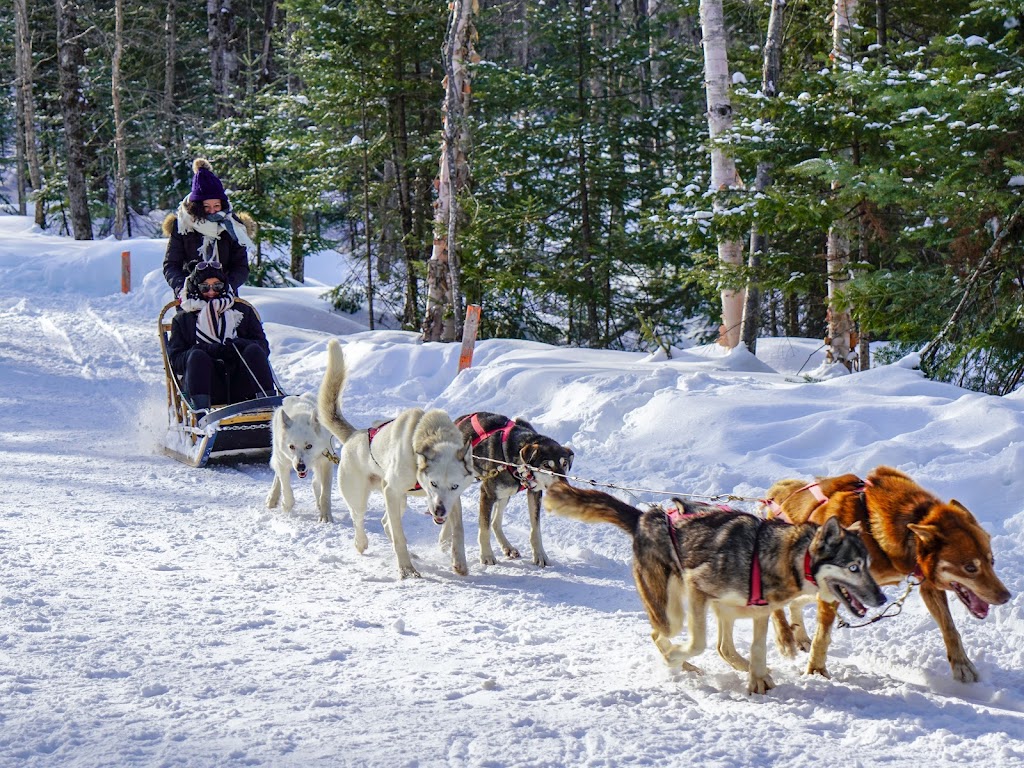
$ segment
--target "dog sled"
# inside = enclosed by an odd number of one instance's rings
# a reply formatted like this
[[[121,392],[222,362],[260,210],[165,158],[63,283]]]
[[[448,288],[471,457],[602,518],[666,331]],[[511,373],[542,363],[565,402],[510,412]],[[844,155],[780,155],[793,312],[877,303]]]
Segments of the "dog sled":
[[[182,387],[182,378],[174,373],[168,354],[168,344],[172,320],[179,304],[176,300],[169,303],[161,310],[158,321],[160,342],[166,380],[169,424],[164,443],[164,452],[179,461],[194,467],[202,467],[212,460],[258,458],[268,458],[272,448],[271,424],[275,408],[281,405],[285,396],[274,374],[274,393],[242,402],[216,404],[209,409],[196,409]]]

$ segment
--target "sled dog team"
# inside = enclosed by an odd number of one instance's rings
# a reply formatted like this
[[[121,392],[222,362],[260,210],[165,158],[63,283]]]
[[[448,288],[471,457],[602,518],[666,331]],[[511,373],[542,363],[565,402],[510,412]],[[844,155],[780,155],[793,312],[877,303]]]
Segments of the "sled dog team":
[[[352,515],[355,549],[364,553],[368,543],[364,525],[370,491],[382,491],[385,504],[384,528],[393,545],[401,577],[417,576],[402,527],[408,496],[426,496],[428,513],[441,528],[439,542],[451,552],[453,571],[468,574],[460,494],[474,481],[480,480],[479,545],[481,563],[495,564],[491,531],[506,557],[520,557],[503,532],[502,518],[509,499],[522,489],[527,492],[533,559],[538,567],[550,564],[541,540],[540,508],[586,522],[615,524],[633,538],[633,577],[652,626],[652,639],[668,665],[695,671],[689,660],[705,651],[707,608],[717,615],[717,652],[731,666],[748,674],[748,691],[761,694],[774,687],[767,665],[767,627],[774,622],[776,646],[786,656],[809,650],[807,672],[828,676],[826,656],[839,605],[858,618],[887,600],[878,587],[912,579],[941,631],[954,679],[974,683],[979,675],[966,653],[948,607],[947,592],[956,596],[976,618],[985,619],[991,605],[1005,604],[1012,596],[995,574],[989,535],[958,500],[944,502],[895,469],[879,466],[864,479],[851,474],[812,481],[789,479],[777,481],[765,495],[766,518],[714,505],[678,499],[643,511],[608,494],[571,486],[564,478],[573,464],[573,450],[537,433],[527,421],[485,412],[470,413],[452,421],[444,411],[413,408],[369,429],[357,429],[343,416],[341,402],[347,372],[340,342],[329,341],[327,368],[317,396],[288,397],[273,417],[273,483],[265,503],[292,509],[291,470],[303,479],[310,471],[320,521],[331,522],[331,471],[336,462],[338,487]],[[753,619],[750,660],[740,655],[733,644],[733,625],[740,617]],[[812,639],[804,628],[802,609],[809,601],[817,603],[817,626]],[[332,453],[332,434],[344,445],[339,459]],[[686,621],[687,645],[673,643]]]

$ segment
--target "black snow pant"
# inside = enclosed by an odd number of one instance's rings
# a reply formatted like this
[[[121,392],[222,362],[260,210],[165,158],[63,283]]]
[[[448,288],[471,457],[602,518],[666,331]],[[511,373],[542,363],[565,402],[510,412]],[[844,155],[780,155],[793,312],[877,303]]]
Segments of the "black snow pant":
[[[184,390],[191,398],[209,396],[211,405],[240,402],[262,396],[261,389],[268,395],[274,394],[273,378],[268,359],[263,349],[256,344],[249,344],[241,352],[247,366],[243,364],[234,348],[228,348],[225,358],[216,357],[198,346],[190,350],[185,363]]]

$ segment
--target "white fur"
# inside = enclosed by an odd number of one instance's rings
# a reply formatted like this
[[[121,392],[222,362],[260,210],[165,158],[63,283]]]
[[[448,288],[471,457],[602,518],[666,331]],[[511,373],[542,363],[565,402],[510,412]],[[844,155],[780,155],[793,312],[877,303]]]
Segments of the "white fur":
[[[317,414],[315,396],[309,392],[301,396],[288,396],[275,412],[272,422],[272,452],[270,464],[275,474],[266,502],[268,508],[275,508],[283,494],[283,510],[290,513],[294,505],[294,498],[291,486],[291,470],[295,470],[301,480],[309,471],[313,472],[312,485],[320,522],[333,522],[331,511],[331,445],[331,433],[320,424]]]
[[[461,575],[468,574],[461,506],[461,493],[474,480],[471,450],[449,416],[440,410],[407,409],[377,432],[371,444],[367,430],[356,430],[341,414],[341,397],[346,375],[341,345],[335,339],[328,343],[328,363],[319,394],[318,411],[321,422],[343,442],[344,448],[338,470],[338,488],[351,513],[355,530],[354,546],[362,554],[368,545],[364,522],[369,494],[373,489],[383,492],[386,512],[383,525],[392,542],[402,578],[420,575],[412,565],[402,524],[408,495],[426,496],[429,513],[437,524],[448,522],[451,530],[452,570]],[[423,490],[413,490],[419,484]]]

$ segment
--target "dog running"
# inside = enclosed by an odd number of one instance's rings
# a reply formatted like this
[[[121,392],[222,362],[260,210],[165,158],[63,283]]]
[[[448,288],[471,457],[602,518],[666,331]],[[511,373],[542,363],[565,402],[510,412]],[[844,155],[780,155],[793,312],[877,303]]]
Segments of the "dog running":
[[[331,469],[336,460],[332,451],[331,433],[321,425],[317,416],[317,405],[315,396],[310,392],[300,396],[287,396],[274,414],[272,421],[272,449],[270,465],[274,472],[274,479],[266,500],[266,506],[273,510],[281,500],[285,513],[290,512],[294,505],[294,497],[291,485],[291,472],[293,468],[300,479],[304,479],[309,471],[313,472],[312,485],[320,522],[333,522],[331,510]]]
[[[421,576],[412,564],[402,524],[408,495],[426,496],[429,514],[438,525],[449,524],[453,570],[460,575],[468,575],[461,505],[461,493],[474,479],[470,447],[447,414],[440,410],[407,409],[390,421],[369,429],[356,429],[341,414],[341,395],[347,376],[341,345],[335,338],[328,343],[328,362],[318,395],[318,418],[344,445],[338,471],[338,487],[352,515],[355,532],[354,545],[363,554],[368,544],[364,523],[370,491],[376,489],[383,492],[386,512],[384,524],[394,548],[401,578]]]
[[[954,499],[946,503],[914,482],[909,476],[891,467],[879,466],[863,481],[853,474],[811,482],[789,479],[776,482],[767,493],[767,505],[796,522],[822,523],[833,518],[845,525],[861,522],[872,575],[881,585],[896,584],[908,576],[920,582],[921,596],[942,634],[954,679],[963,682],[977,682],[978,671],[967,655],[949,609],[946,592],[953,592],[975,618],[985,619],[991,606],[1005,604],[1012,595],[995,574],[990,535],[982,528],[968,509]],[[835,616],[834,607],[819,601],[816,632],[810,646],[807,671],[828,677],[826,658]]]
[[[510,544],[503,531],[502,525],[504,513],[510,498],[522,490],[526,490],[530,524],[530,539],[535,565],[544,567],[550,564],[542,543],[540,519],[542,491],[557,479],[554,473],[564,475],[571,469],[574,453],[570,448],[536,432],[530,423],[521,418],[512,419],[495,413],[477,412],[460,416],[455,422],[465,439],[471,443],[476,477],[481,480],[479,506],[479,543],[481,564],[490,565],[497,563],[491,544],[491,530],[507,558],[518,559],[520,552]]]
[[[706,645],[706,609],[710,603],[719,618],[718,652],[729,665],[748,674],[748,692],[762,694],[774,687],[767,665],[766,648],[767,629],[771,612],[804,595],[815,595],[830,604],[841,603],[858,617],[886,600],[867,568],[867,551],[858,534],[845,529],[834,519],[821,526],[811,524],[793,525],[721,508],[715,505],[674,499],[671,509],[639,510],[603,492],[577,488],[560,481],[549,486],[543,503],[550,512],[593,523],[612,523],[633,536],[633,575],[652,627],[652,639],[669,665],[697,670],[687,661],[703,652]],[[753,618],[754,627],[749,662],[736,651],[731,634],[736,618]],[[684,647],[671,642],[682,630],[684,608],[690,643]]]

